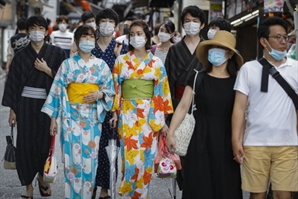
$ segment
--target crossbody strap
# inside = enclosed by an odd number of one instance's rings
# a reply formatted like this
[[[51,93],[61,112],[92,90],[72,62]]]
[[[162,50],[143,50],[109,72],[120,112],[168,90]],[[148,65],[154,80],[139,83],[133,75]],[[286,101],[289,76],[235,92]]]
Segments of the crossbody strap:
[[[281,75],[266,59],[263,58],[259,60],[259,61],[263,67],[262,78],[261,88],[261,92],[267,92],[268,90],[268,79],[269,73],[271,74],[273,78],[277,81],[287,94],[292,100],[295,106],[296,110],[298,110],[298,96],[291,86],[289,84]]]

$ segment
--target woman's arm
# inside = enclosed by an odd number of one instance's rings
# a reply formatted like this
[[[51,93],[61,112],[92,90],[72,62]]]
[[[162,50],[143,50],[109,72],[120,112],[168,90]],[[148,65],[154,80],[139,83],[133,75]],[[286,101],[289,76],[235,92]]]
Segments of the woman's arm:
[[[174,132],[183,120],[185,116],[189,109],[192,102],[193,96],[193,91],[191,87],[190,86],[186,86],[182,98],[177,107],[172,118],[170,125],[169,132],[167,136],[167,146],[169,151],[174,151],[176,150],[176,146],[175,141],[173,136],[174,134]]]

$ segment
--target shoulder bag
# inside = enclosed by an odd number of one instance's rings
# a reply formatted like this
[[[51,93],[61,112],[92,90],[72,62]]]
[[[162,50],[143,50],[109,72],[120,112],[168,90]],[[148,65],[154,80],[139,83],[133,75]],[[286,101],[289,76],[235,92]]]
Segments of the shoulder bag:
[[[176,145],[176,149],[175,153],[179,155],[180,156],[185,156],[187,152],[188,146],[190,142],[195,126],[195,119],[193,115],[194,107],[194,102],[195,88],[197,85],[198,87],[201,82],[203,78],[203,73],[198,71],[194,69],[196,73],[193,85],[193,91],[191,107],[191,112],[186,114],[183,120],[174,133],[174,137]],[[197,77],[199,73],[199,78],[197,78]]]

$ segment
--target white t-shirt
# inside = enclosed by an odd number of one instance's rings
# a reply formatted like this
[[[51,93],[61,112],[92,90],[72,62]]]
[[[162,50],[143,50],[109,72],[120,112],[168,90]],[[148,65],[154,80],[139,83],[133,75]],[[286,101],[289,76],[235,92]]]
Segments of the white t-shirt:
[[[269,74],[268,88],[268,92],[260,92],[261,86],[262,65],[257,61],[251,61],[244,64],[241,68],[238,74],[234,88],[236,90],[248,96],[248,111],[246,124],[246,128],[244,136],[244,146],[294,146],[298,145],[298,136],[296,127],[297,123],[296,112],[293,102],[276,80]],[[292,86],[296,93],[298,93],[298,62],[287,58],[287,62],[276,68],[287,82]]]

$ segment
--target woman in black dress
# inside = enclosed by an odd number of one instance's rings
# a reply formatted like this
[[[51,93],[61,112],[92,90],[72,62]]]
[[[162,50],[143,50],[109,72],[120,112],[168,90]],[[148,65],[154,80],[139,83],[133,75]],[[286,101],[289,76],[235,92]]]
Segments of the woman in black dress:
[[[243,63],[243,58],[235,51],[236,42],[235,38],[230,32],[224,31],[218,31],[212,40],[202,42],[198,45],[197,52],[198,59],[206,66],[202,71],[203,78],[200,85],[196,85],[195,96],[196,110],[194,114],[196,121],[196,126],[189,145],[184,167],[185,176],[183,191],[183,199],[242,199],[240,168],[239,164],[233,160],[233,154],[231,140],[231,119],[235,93],[233,88],[237,72]],[[175,151],[175,141],[173,135],[175,130],[181,122],[189,109],[192,99],[194,75],[190,77],[182,98],[173,116],[167,138],[167,146],[170,151]]]

